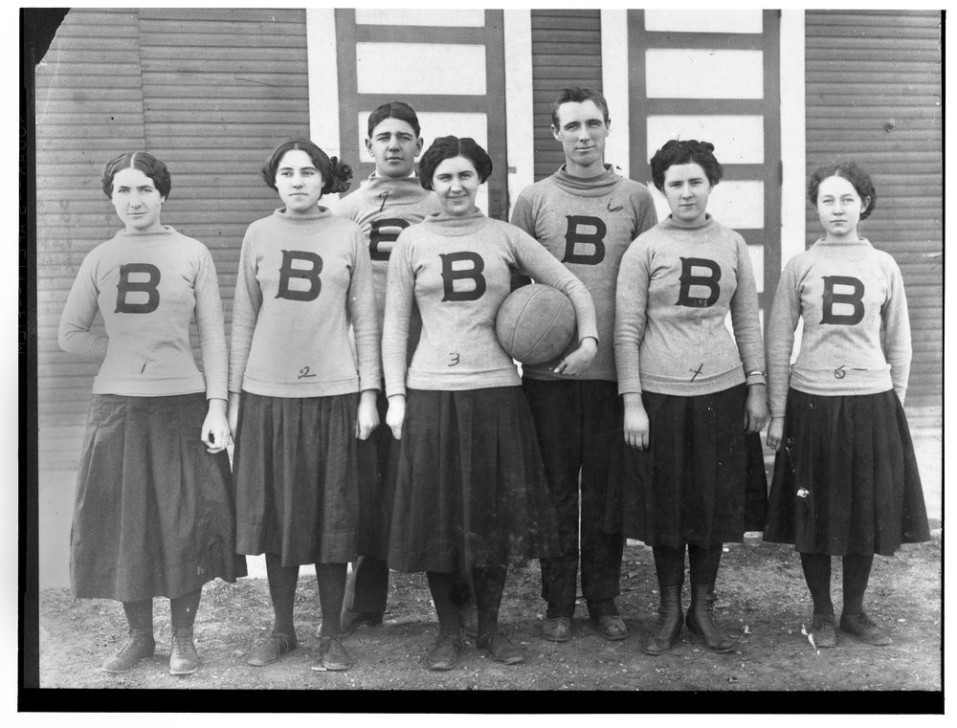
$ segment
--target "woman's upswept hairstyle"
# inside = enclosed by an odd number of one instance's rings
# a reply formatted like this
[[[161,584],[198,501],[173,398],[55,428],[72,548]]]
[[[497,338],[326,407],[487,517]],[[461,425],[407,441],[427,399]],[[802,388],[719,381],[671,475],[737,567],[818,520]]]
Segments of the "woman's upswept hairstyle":
[[[107,197],[112,197],[113,185],[113,180],[117,172],[124,169],[131,168],[138,169],[151,179],[162,197],[167,198],[171,190],[171,177],[167,167],[163,162],[146,152],[127,152],[116,156],[107,161],[104,167],[101,178],[102,188]]]
[[[288,151],[297,150],[305,152],[322,175],[323,184],[321,194],[339,193],[347,191],[351,185],[352,175],[352,170],[350,166],[341,162],[335,157],[330,158],[322,149],[308,139],[298,138],[283,143],[276,147],[266,160],[261,169],[263,178],[268,186],[273,189],[277,189],[275,182],[277,170],[283,157]]]
[[[484,183],[492,173],[492,161],[486,151],[472,138],[460,138],[453,136],[444,136],[436,139],[423,155],[420,162],[420,178],[422,187],[428,190],[433,190],[432,180],[436,169],[442,161],[459,156],[463,156],[472,162],[479,177],[480,183]]]
[[[666,142],[654,155],[650,161],[653,183],[658,190],[663,191],[665,172],[670,166],[691,163],[695,163],[702,167],[711,185],[717,185],[723,175],[723,168],[716,158],[713,153],[714,145],[706,141],[699,141],[694,139],[684,140],[673,139]]]
[[[412,107],[405,103],[400,101],[390,101],[379,106],[372,112],[368,118],[368,137],[372,138],[375,127],[379,125],[384,119],[394,118],[408,123],[414,130],[416,137],[420,137],[420,126],[416,113]]]
[[[877,197],[875,188],[870,176],[853,161],[843,160],[820,167],[813,172],[809,179],[807,190],[808,199],[813,206],[817,206],[818,191],[821,182],[828,177],[837,176],[845,179],[852,184],[862,201],[868,201],[860,216],[861,220],[866,219],[874,209]]]

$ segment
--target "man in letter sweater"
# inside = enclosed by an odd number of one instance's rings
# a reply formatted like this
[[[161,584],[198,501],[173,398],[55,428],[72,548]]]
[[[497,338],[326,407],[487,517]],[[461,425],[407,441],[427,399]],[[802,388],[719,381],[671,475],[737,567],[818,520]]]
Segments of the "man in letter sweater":
[[[562,91],[552,108],[552,134],[562,144],[566,163],[550,177],[525,189],[516,201],[511,222],[532,235],[586,285],[595,303],[599,336],[598,353],[589,369],[577,377],[554,374],[551,365],[525,367],[523,383],[535,421],[552,498],[558,516],[562,557],[542,560],[543,597],[548,603],[543,629],[545,639],[561,642],[569,640],[575,607],[580,527],[582,591],[591,617],[602,637],[612,640],[624,639],[628,632],[613,600],[618,594],[623,537],[602,533],[609,460],[621,434],[613,344],[616,281],[621,257],[635,238],[658,222],[653,202],[647,187],[618,175],[604,160],[605,141],[609,131],[608,105],[600,93],[589,89],[569,88]]]

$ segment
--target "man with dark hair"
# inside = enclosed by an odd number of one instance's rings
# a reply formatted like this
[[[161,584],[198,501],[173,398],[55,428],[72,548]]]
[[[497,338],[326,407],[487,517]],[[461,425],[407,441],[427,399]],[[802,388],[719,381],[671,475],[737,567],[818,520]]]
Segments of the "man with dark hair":
[[[523,190],[515,204],[511,222],[531,234],[586,285],[595,303],[599,334],[598,353],[588,370],[575,377],[557,374],[548,365],[524,367],[523,383],[535,420],[551,494],[558,517],[562,556],[542,560],[543,597],[548,603],[543,629],[545,639],[562,643],[570,638],[575,608],[580,543],[582,592],[591,618],[601,636],[610,640],[624,639],[628,632],[613,600],[618,595],[623,542],[621,534],[605,534],[602,529],[610,458],[623,436],[618,401],[613,339],[616,280],[621,257],[636,236],[658,223],[651,194],[645,186],[621,176],[604,159],[605,142],[610,130],[609,106],[599,91],[577,87],[563,89],[553,106],[551,132],[562,145],[566,162],[555,174]]]

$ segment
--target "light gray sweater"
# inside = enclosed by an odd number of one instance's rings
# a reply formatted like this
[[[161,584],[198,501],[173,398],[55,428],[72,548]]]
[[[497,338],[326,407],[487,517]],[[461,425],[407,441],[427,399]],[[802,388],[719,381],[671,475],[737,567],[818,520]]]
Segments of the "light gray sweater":
[[[585,286],[538,243],[515,226],[489,218],[477,210],[469,216],[430,215],[423,223],[405,229],[395,244],[390,261],[382,351],[387,395],[404,394],[407,389],[462,390],[521,385],[515,364],[499,343],[495,330],[496,315],[503,300],[510,294],[512,268],[560,290],[571,299],[577,318],[579,339],[597,336],[594,307]],[[414,300],[422,317],[422,333],[411,363],[407,367],[408,326]]]
[[[524,189],[516,201],[511,222],[532,236],[584,283],[595,304],[600,343],[596,357],[584,372],[575,378],[614,381],[616,377],[613,343],[615,308],[615,290],[621,257],[638,235],[656,225],[657,216],[652,197],[646,186],[616,174],[609,164],[605,172],[597,177],[584,179],[570,175],[563,167],[551,176]],[[527,366],[522,369],[527,377],[538,379],[571,379],[569,375],[555,374],[548,366]]]
[[[165,226],[162,232],[142,233],[122,231],[92,250],[83,261],[69,295],[59,325],[59,342],[62,349],[79,355],[104,358],[93,386],[93,393],[132,396],[164,396],[206,391],[207,398],[226,399],[227,356],[222,305],[213,261],[206,245]],[[190,323],[195,313],[204,372],[198,370],[190,343]],[[97,311],[103,316],[106,338],[90,331]]]
[[[788,387],[810,394],[832,396],[880,393],[893,388],[902,403],[905,397],[911,358],[911,335],[903,280],[897,264],[889,254],[875,249],[866,239],[855,243],[829,243],[819,239],[811,248],[788,261],[778,285],[768,326],[769,397],[772,417],[784,417]],[[791,360],[795,329],[799,319],[803,319],[803,331],[799,353],[792,367]]]
[[[675,226],[670,217],[639,237],[623,256],[618,279],[615,336],[615,348],[620,394],[645,391],[682,396],[716,393],[742,383],[765,383],[765,359],[758,312],[758,298],[747,245],[738,233],[722,226],[709,216],[701,227],[690,229]],[[730,312],[733,336],[724,322]]]
[[[354,222],[333,215],[322,206],[314,216],[302,217],[289,216],[283,209],[250,225],[243,241],[233,309],[229,385],[230,392],[244,391],[265,396],[295,398],[330,396],[380,388],[381,372],[378,331],[370,260],[360,229]],[[350,324],[354,330],[354,344],[350,332]]]

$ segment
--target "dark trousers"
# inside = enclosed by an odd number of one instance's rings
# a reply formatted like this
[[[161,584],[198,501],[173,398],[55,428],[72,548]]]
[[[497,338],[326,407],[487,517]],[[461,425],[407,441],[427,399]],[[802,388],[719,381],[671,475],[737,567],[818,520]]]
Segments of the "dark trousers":
[[[592,616],[617,613],[612,600],[619,595],[619,583],[624,539],[621,534],[606,534],[602,529],[611,456],[622,435],[622,426],[617,413],[617,383],[597,380],[569,381],[547,381],[524,378],[523,385],[535,423],[550,493],[556,512],[562,554],[559,558],[541,559],[542,595],[548,604],[547,618],[573,617],[575,608],[577,571],[580,557],[582,592]]]
[[[371,556],[359,556],[355,564],[353,585],[354,591],[346,596],[346,607],[356,612],[383,614],[386,608],[389,582],[389,570],[386,562]]]
[[[386,422],[388,400],[384,392],[378,392],[377,407],[380,423],[369,439],[358,443],[359,477],[359,506],[360,518],[357,548],[358,556],[354,565],[354,573],[347,586],[345,607],[355,612],[382,614],[386,608],[389,584],[389,571],[386,559],[388,550],[395,472],[393,459],[398,447]]]

